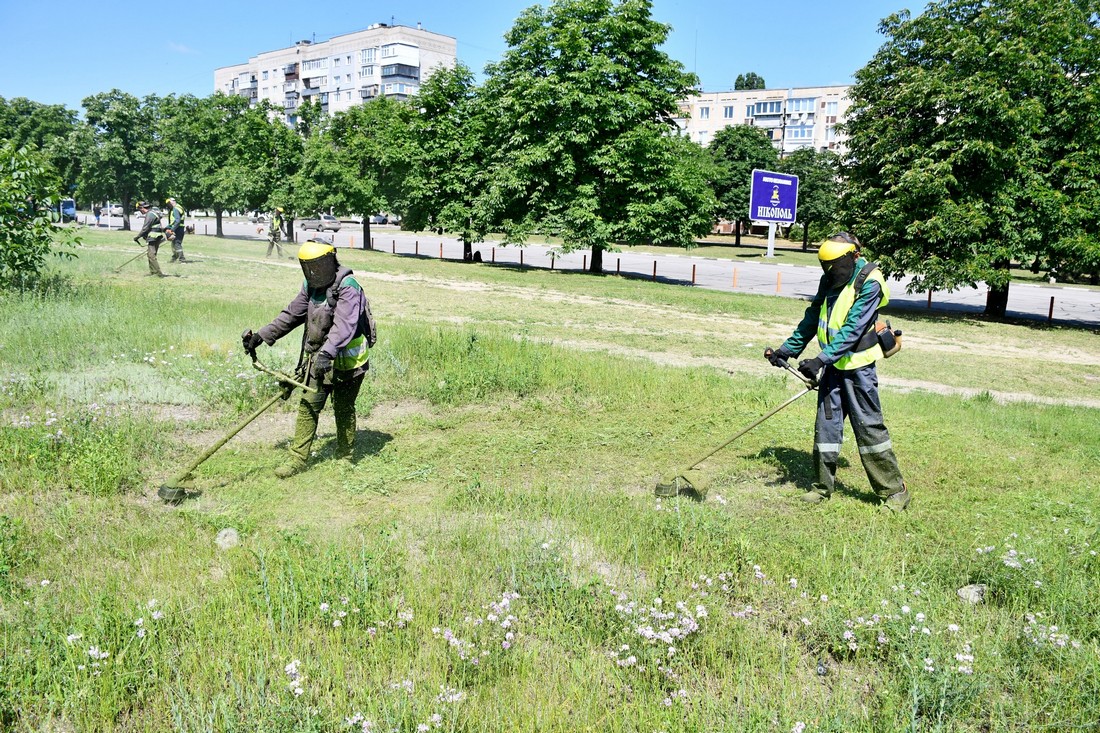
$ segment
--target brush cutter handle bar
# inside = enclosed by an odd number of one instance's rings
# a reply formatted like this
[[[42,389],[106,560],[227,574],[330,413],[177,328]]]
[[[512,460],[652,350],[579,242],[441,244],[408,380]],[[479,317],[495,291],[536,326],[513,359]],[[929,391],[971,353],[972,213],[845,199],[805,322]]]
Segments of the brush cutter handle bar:
[[[316,393],[317,389],[301,382],[286,374],[272,369],[268,367],[258,360],[254,352],[249,354],[252,358],[253,366],[257,369],[274,377],[283,383],[300,388],[309,393]]]
[[[795,368],[790,365],[786,360],[780,360],[783,367],[806,385],[808,389],[812,390],[817,388],[818,384],[817,380],[811,380]]]
[[[717,447],[704,456],[700,458],[690,465],[687,470],[691,470],[744,435],[770,418],[806,394],[814,390],[815,386],[808,386],[805,390],[796,394],[780,405],[761,417]]]

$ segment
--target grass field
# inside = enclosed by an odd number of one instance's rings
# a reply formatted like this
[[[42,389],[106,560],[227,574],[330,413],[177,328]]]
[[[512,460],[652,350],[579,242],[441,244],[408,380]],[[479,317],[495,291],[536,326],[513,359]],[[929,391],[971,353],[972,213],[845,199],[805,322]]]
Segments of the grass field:
[[[714,483],[707,501],[654,500],[653,484],[791,396],[800,386],[760,356],[789,333],[805,303],[606,277],[404,258],[376,252],[340,252],[368,291],[381,334],[359,402],[359,440],[353,462],[334,460],[332,411],[325,411],[311,469],[284,482],[273,477],[292,431],[294,403],[278,403],[196,471],[198,495],[173,509],[156,500],[155,489],[276,390],[240,350],[240,332],[267,323],[291,298],[302,280],[296,263],[263,259],[264,244],[187,237],[190,265],[162,265],[172,278],[146,278],[142,259],[111,272],[137,251],[125,233],[92,232],[59,283],[46,294],[0,297],[0,729],[20,731],[1077,731],[1100,727],[1100,546],[1095,501],[1100,475],[1100,343],[1095,332],[898,312],[906,348],[879,368],[884,410],[914,502],[904,516],[880,514],[849,438],[836,497],[816,509],[796,501],[811,479],[813,400],[807,396],[706,462]],[[296,333],[259,355],[275,367],[293,367],[299,342]],[[989,586],[983,604],[964,604],[955,591],[972,582]]]

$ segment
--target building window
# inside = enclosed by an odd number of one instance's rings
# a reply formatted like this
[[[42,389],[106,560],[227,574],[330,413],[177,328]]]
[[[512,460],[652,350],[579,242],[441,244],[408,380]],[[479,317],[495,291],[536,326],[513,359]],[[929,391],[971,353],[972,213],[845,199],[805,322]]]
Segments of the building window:
[[[341,65],[342,61],[343,60],[339,57],[335,57],[333,60],[333,66],[337,66]]]
[[[302,71],[308,71],[328,68],[328,58],[322,58],[318,59],[311,59],[303,61],[302,66]]]
[[[381,49],[381,57],[384,58],[392,57],[397,55],[397,50],[396,45],[392,44],[391,45],[383,46]]]
[[[806,112],[811,113],[815,111],[815,107],[816,99],[812,98],[798,98],[789,100],[788,105],[788,111],[795,113]]]
[[[825,132],[825,140],[830,143],[835,141],[836,137],[835,127],[831,126],[827,126]]]
[[[361,63],[365,64],[374,63],[376,59],[377,48],[369,48],[361,50],[360,55],[361,59]]]
[[[734,115],[734,108],[731,104],[730,106],[725,106],[723,112],[723,119],[733,119]]]
[[[699,119],[704,120],[709,120],[709,113],[710,111],[709,106],[706,106],[698,108]]]
[[[754,111],[754,104],[749,104],[746,108],[746,117],[749,118],[753,117]]]
[[[777,100],[775,101],[769,101],[757,102],[753,107],[751,112],[755,115],[776,115],[781,113],[782,101]]]
[[[826,103],[826,115],[831,116],[836,116],[838,113],[838,101],[830,101]]]
[[[265,70],[265,71],[262,72],[262,80],[266,81],[269,77],[269,72]]]
[[[811,140],[813,137],[813,126],[796,125],[798,126],[788,126],[786,129],[786,139],[791,140]]]

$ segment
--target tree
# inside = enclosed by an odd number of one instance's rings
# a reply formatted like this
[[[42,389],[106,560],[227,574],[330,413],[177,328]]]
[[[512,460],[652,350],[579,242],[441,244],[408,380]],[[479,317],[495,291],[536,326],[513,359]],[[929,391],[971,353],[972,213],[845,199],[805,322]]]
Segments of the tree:
[[[80,195],[90,201],[109,200],[121,201],[123,207],[123,229],[129,229],[129,214],[136,196],[154,194],[153,155],[153,126],[149,108],[154,98],[147,98],[144,104],[134,96],[117,90],[86,97],[82,102],[85,109],[85,122],[71,134],[71,146],[79,155],[83,163],[77,182]]]
[[[844,214],[888,275],[914,275],[908,290],[952,289],[984,281],[991,288],[986,314],[1003,317],[1007,303],[1011,263],[1041,256],[1067,259],[1068,267],[1099,267],[1097,178],[1100,173],[1100,151],[1096,144],[1100,113],[1100,45],[1097,41],[1098,5],[1094,0],[939,0],[914,19],[904,12],[887,17],[879,27],[888,40],[858,74],[849,94],[853,102],[847,127],[849,152],[844,170],[848,183],[843,201]]]
[[[438,70],[422,86],[411,106],[416,110],[410,121],[411,155],[403,193],[403,226],[412,229],[430,228],[439,231],[449,230],[457,233],[463,244],[465,261],[472,260],[472,244],[482,240],[490,222],[485,210],[478,205],[478,199],[486,181],[490,147],[486,141],[487,122],[483,105],[469,68],[460,64],[453,69]]]
[[[507,240],[520,242],[535,229],[563,237],[563,251],[591,248],[591,271],[602,272],[602,254],[617,241],[638,242],[639,231],[630,221],[632,211],[643,210],[659,230],[648,235],[690,247],[692,240],[670,220],[698,198],[646,185],[630,177],[649,165],[639,156],[661,156],[670,169],[681,146],[674,139],[677,102],[690,94],[698,79],[661,51],[670,27],[652,20],[650,0],[557,0],[548,7],[534,6],[524,10],[505,37],[509,47],[501,61],[487,66],[485,88],[488,132],[493,160],[479,206],[504,232]],[[667,216],[654,215],[659,206]]]
[[[46,156],[54,169],[62,178],[62,190],[69,191],[73,188],[80,169],[79,159],[66,144],[77,123],[77,113],[61,105],[46,105],[20,97],[9,100],[0,97],[0,140],[11,140],[17,149],[26,146],[33,147]]]
[[[79,242],[73,229],[56,227],[52,222],[50,212],[55,212],[59,199],[60,181],[46,157],[32,147],[18,146],[12,141],[0,142],[0,287],[28,288],[35,285],[43,272],[48,254],[53,251],[61,256],[74,256],[67,249]]]
[[[765,79],[755,72],[749,72],[744,74],[739,74],[736,78],[734,86],[734,90],[749,90],[766,89]]]
[[[775,170],[778,163],[778,154],[767,132],[754,126],[730,125],[717,131],[707,148],[713,162],[712,187],[718,202],[718,216],[735,222],[735,244],[740,246],[740,234],[750,208],[751,179],[753,169]]]
[[[794,151],[779,161],[779,171],[799,177],[798,204],[798,220],[803,226],[803,250],[807,250],[812,228],[816,229],[830,224],[834,221],[839,202],[840,191],[838,155],[830,151],[818,151],[809,146]],[[828,236],[829,232],[813,237],[818,240]]]

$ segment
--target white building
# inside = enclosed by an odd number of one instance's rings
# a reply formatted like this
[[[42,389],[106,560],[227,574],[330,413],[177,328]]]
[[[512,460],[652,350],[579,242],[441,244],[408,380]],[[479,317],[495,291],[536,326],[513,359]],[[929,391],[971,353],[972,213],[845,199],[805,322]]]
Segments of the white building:
[[[421,29],[397,25],[375,24],[364,30],[336,36],[324,41],[301,41],[291,47],[261,53],[244,63],[215,69],[214,90],[245,97],[254,105],[265,99],[282,110],[289,125],[296,122],[298,105],[308,99],[320,102],[323,111],[335,113],[378,96],[390,96],[403,99],[418,92],[421,83],[440,67],[453,68],[456,63],[456,39]]]
[[[851,103],[847,96],[849,86],[842,85],[771,90],[742,90],[697,94],[680,102],[681,117],[678,121],[683,135],[705,147],[709,144],[718,130],[733,124],[753,125],[765,129],[782,156],[805,146],[821,150],[839,150],[845,141],[836,131],[836,125],[844,120]]]

